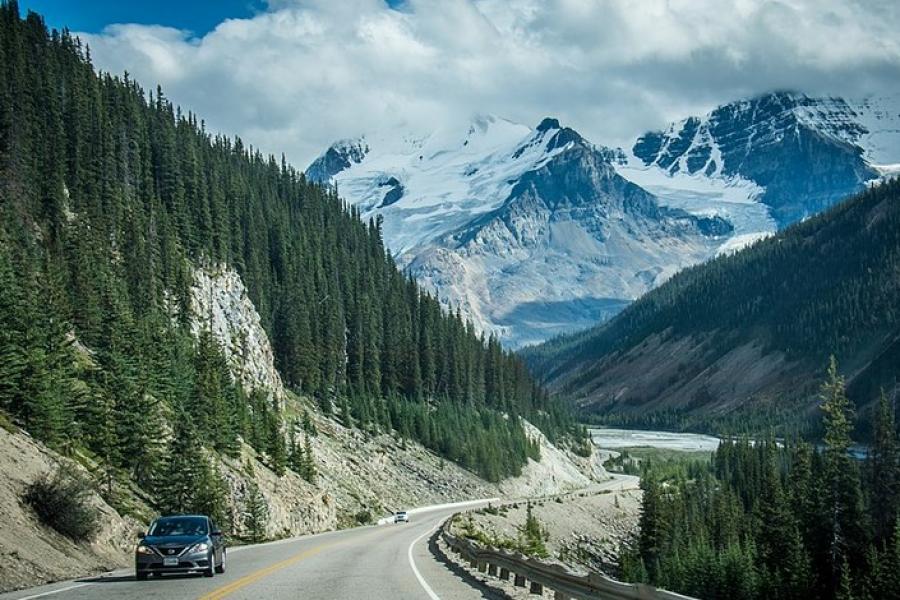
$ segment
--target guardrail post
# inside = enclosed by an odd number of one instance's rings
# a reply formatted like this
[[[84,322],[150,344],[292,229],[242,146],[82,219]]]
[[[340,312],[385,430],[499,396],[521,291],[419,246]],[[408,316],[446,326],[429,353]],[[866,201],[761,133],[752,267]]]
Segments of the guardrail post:
[[[525,587],[525,579],[524,575],[516,574],[514,576],[514,585],[517,587]]]
[[[562,592],[558,591],[556,591],[554,595],[554,600],[570,600],[570,599],[567,595]]]
[[[494,564],[490,564],[489,562],[488,567],[488,572],[487,570],[488,575],[496,577],[497,575],[497,566]]]
[[[499,577],[501,580],[508,581],[510,573],[508,569],[504,567],[501,567]]]
[[[487,563],[483,561],[478,561],[477,568],[478,572],[483,573],[487,572]]]
[[[532,581],[530,587],[530,594],[543,595],[543,586],[539,583]]]

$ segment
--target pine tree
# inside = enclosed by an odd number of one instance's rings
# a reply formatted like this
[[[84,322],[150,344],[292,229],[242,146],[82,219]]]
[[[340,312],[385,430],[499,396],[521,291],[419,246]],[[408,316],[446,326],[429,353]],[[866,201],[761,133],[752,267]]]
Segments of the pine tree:
[[[206,459],[201,463],[194,497],[192,501],[192,512],[209,515],[221,526],[230,529],[232,522],[232,514],[227,500],[228,492],[217,466]]]
[[[538,519],[534,516],[531,503],[528,503],[526,509],[526,520],[520,532],[522,540],[521,542],[522,550],[526,555],[540,558],[547,557],[548,553],[545,542],[546,535]]]
[[[666,526],[660,488],[658,483],[650,476],[646,476],[641,479],[642,500],[639,523],[640,527],[639,549],[643,564],[647,566],[652,581],[659,575],[655,568],[661,556],[664,531]]]
[[[898,516],[898,507],[900,488],[900,467],[897,444],[897,434],[894,409],[882,389],[873,424],[873,433],[868,468],[871,481],[871,506],[875,538],[878,541],[887,541],[892,537],[894,524]]]
[[[197,504],[196,499],[197,487],[205,477],[208,466],[207,459],[198,441],[196,431],[190,421],[190,417],[183,413],[176,416],[175,426],[172,439],[156,484],[158,491],[156,499],[160,513],[189,513],[196,512]]]
[[[243,516],[243,524],[248,540],[253,543],[265,541],[269,518],[268,505],[256,481],[251,464],[248,470],[249,480],[245,494]]]
[[[827,517],[828,539],[828,555],[835,584],[841,576],[843,562],[861,554],[859,545],[864,525],[862,521],[860,491],[856,465],[850,455],[852,423],[852,409],[846,396],[844,380],[838,373],[836,360],[832,357],[829,364],[826,380],[821,389],[824,437],[824,497]]]
[[[313,451],[309,434],[305,435],[300,474],[308,482],[315,485],[317,478],[317,470]]]
[[[839,582],[835,595],[835,600],[854,600],[852,577],[849,562],[845,556],[840,569]]]
[[[281,422],[276,403],[269,413],[268,426],[268,437],[269,441],[268,446],[269,461],[272,469],[279,477],[283,475],[287,466],[288,458],[284,435],[282,431]],[[273,403],[277,402],[273,397]]]

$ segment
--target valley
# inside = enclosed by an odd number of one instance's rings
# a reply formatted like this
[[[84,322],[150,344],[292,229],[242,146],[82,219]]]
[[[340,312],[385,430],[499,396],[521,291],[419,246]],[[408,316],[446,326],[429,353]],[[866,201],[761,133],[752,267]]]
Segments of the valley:
[[[745,2],[730,12],[706,1],[629,3],[375,0],[206,3],[0,0],[0,598],[358,598],[618,598],[622,600],[891,600],[900,590],[900,180],[900,52],[893,36],[900,14],[864,3]]]
[[[618,422],[629,426],[663,424],[666,428],[713,429],[726,433],[751,433],[771,429],[786,435],[807,429],[817,418],[817,384],[832,353],[847,370],[848,391],[865,423],[881,389],[892,395],[896,389],[896,337],[893,306],[896,290],[898,183],[894,181],[869,190],[814,218],[791,227],[742,251],[684,271],[625,310],[618,319],[568,338],[563,337],[524,353],[532,366],[554,388],[572,397],[587,413],[616,414]]]

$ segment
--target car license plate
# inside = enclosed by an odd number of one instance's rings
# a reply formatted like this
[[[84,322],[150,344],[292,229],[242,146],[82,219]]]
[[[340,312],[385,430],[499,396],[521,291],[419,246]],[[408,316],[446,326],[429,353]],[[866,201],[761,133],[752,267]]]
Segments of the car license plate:
[[[177,566],[179,563],[179,559],[176,557],[167,557],[163,558],[163,565],[166,566]]]

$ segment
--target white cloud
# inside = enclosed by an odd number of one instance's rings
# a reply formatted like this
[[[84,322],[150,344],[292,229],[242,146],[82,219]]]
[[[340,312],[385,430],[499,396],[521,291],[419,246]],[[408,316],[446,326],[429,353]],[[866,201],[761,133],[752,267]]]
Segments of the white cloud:
[[[200,39],[164,26],[114,25],[97,35],[86,35],[97,67],[117,73],[127,70],[147,88],[160,84],[173,101],[205,118],[210,129],[238,135],[266,152],[283,152],[301,169],[334,139],[388,126],[428,127],[479,112],[490,112],[532,125],[545,115],[556,115],[597,143],[626,144],[643,131],[725,101],[778,88],[851,96],[900,91],[900,9],[893,0],[672,0],[410,0],[394,11],[382,0],[272,0],[268,11],[252,18],[227,20]]]

